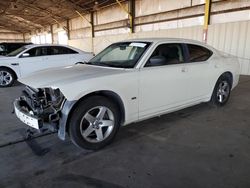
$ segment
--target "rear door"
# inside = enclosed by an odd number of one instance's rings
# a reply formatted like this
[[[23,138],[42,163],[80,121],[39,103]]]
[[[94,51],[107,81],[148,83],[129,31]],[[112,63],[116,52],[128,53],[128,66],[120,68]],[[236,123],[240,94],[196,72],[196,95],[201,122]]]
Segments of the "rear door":
[[[63,66],[72,65],[78,62],[79,57],[79,53],[69,48],[61,46],[52,46],[50,47],[51,51],[51,56],[49,57],[49,61],[51,62],[50,66],[53,67]]]
[[[202,46],[195,44],[183,44],[186,46],[184,46],[187,56],[187,61],[185,64],[185,72],[187,76],[186,77],[186,87],[189,88],[185,93],[188,97],[190,101],[194,101],[199,100],[205,98],[209,96],[211,92],[212,82],[213,81],[212,77],[215,76],[213,71],[214,67],[213,63],[211,63],[211,61],[212,51]]]

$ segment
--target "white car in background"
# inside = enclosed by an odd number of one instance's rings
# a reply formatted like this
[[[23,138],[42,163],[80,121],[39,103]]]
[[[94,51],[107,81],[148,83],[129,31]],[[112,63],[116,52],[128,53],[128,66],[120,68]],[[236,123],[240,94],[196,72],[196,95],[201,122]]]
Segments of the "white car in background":
[[[197,41],[181,39],[137,39],[112,44],[97,55],[87,63],[43,71],[18,80],[27,86],[20,98],[14,102],[16,116],[23,122],[29,126],[39,130],[48,127],[58,132],[58,137],[64,140],[68,132],[73,143],[82,148],[93,149],[99,149],[110,143],[114,138],[120,126],[128,124],[182,109],[191,106],[204,102],[210,102],[215,105],[222,106],[228,101],[231,91],[239,82],[239,64],[237,59],[226,55],[207,45]]]
[[[16,79],[26,76],[34,72],[50,68],[71,65],[77,63],[83,62],[87,62],[89,60],[93,57],[93,53],[85,52],[80,50],[69,46],[59,45],[44,45],[30,44],[32,45],[27,45],[20,48],[8,54],[7,57],[0,57],[0,87],[7,87],[11,86]]]

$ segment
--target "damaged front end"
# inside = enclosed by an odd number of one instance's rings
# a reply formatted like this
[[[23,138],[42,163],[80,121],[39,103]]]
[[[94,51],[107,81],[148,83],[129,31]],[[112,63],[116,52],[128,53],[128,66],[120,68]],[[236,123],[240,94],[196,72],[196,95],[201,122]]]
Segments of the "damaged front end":
[[[62,93],[61,93],[59,89],[46,88],[40,89],[35,89],[27,86],[24,90],[22,96],[16,100],[14,104],[15,112],[18,118],[23,122],[29,126],[38,130],[48,129],[52,131],[58,131],[59,127],[59,122],[61,115],[61,111],[66,100]]]

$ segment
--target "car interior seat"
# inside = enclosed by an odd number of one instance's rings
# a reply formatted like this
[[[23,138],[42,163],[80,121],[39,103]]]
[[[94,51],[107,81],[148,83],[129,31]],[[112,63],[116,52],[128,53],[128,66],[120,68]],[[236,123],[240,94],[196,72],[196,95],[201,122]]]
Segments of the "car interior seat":
[[[167,57],[167,64],[176,64],[180,62],[179,57],[179,51],[177,47],[175,46],[173,46],[169,48],[167,54],[166,53]]]

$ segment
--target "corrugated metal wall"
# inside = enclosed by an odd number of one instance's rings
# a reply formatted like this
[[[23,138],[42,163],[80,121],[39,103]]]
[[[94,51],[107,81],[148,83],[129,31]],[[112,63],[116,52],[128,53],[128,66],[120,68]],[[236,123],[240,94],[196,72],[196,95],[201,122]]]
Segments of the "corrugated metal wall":
[[[197,40],[201,41],[202,39],[202,33],[203,31],[201,26],[196,26],[194,27],[190,27],[171,29],[162,30],[154,31],[140,32],[132,34],[131,34],[109,35],[97,37],[94,38],[94,52],[97,53],[111,43],[123,40],[134,38],[139,38],[158,37],[168,37],[181,38],[185,38]]]
[[[124,25],[124,19],[126,23],[127,16],[126,12],[121,10],[120,6],[116,5],[98,11],[94,14],[95,36],[92,40],[90,25],[85,19],[77,18],[70,20],[69,24],[70,30],[70,39],[67,44],[80,48],[85,51],[91,51],[95,53],[99,52],[111,43],[132,38],[161,37],[171,37],[192,39],[202,41],[204,17],[204,8],[203,4],[206,0],[177,0],[173,1],[159,0],[136,0],[136,6],[135,33],[131,34],[129,28]],[[208,36],[207,43],[219,50],[239,57],[241,65],[241,74],[250,74],[250,9],[245,7],[250,7],[250,1],[234,0],[235,1],[214,0],[211,9],[212,13],[208,30]],[[56,31],[61,28],[53,26],[54,36],[54,43],[58,43]],[[188,17],[181,19],[182,16],[188,16],[198,14],[193,17]],[[85,15],[89,21],[90,15]],[[236,9],[234,12],[226,11]],[[127,6],[126,2],[123,6]]]
[[[21,42],[25,39],[23,39],[23,34],[13,32],[8,30],[0,29],[0,42],[12,42],[17,41]]]
[[[241,74],[250,75],[250,21],[240,21],[242,22],[225,23],[210,25],[208,29],[208,38],[207,43],[216,48],[226,53],[234,55],[238,57],[241,64]]]
[[[238,57],[241,64],[241,74],[250,75],[250,21],[240,21],[242,22],[222,23],[218,24],[210,25],[208,29],[208,36],[207,43],[212,46],[219,50]],[[188,27],[172,29],[160,30],[156,31],[140,32],[132,34],[109,35],[97,37],[93,38],[93,47],[91,42],[91,38],[87,38],[69,41],[69,45],[75,46],[80,48],[86,51],[94,51],[94,53],[97,53],[110,44],[119,41],[134,38],[159,37],[166,37],[185,38],[197,40],[202,41],[203,31],[202,26],[195,26],[191,27]]]

